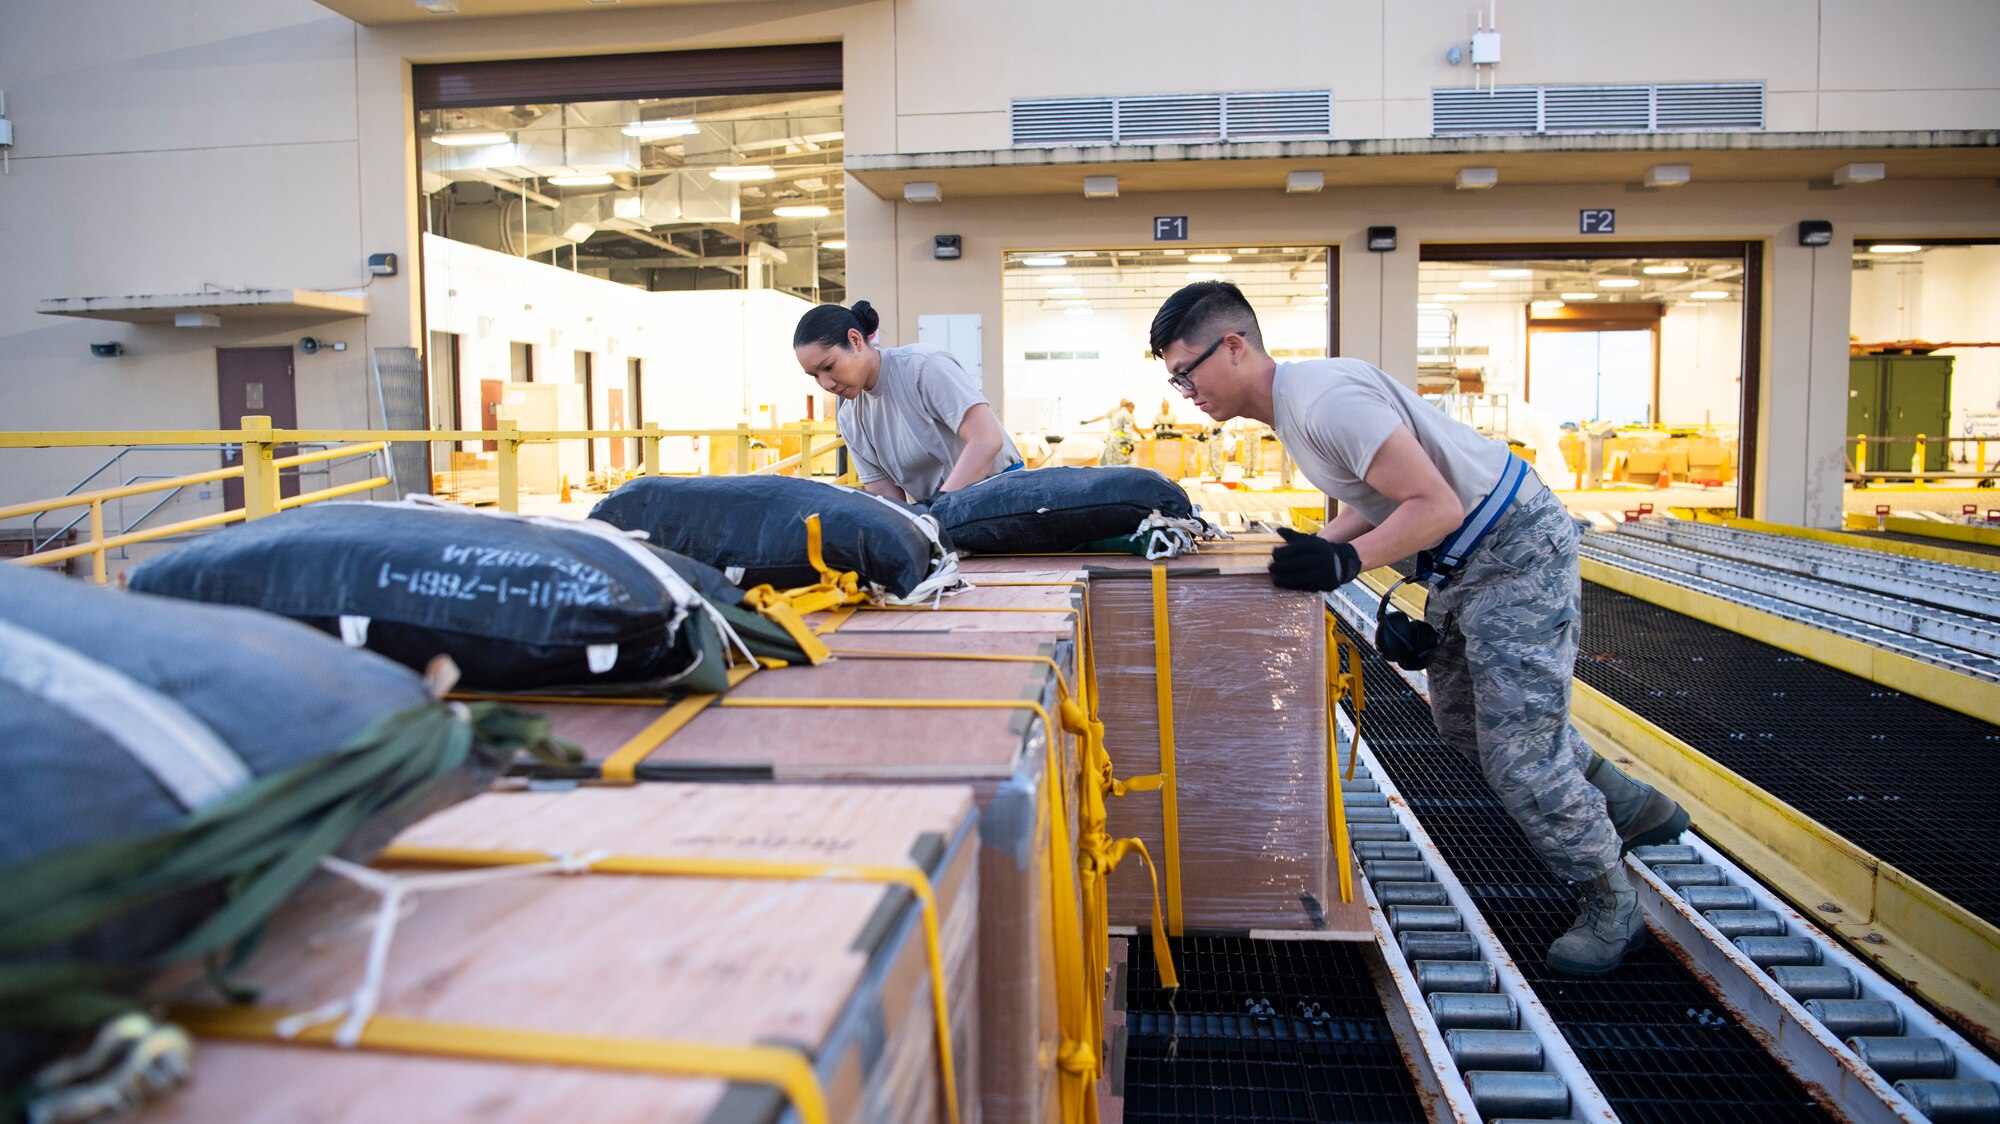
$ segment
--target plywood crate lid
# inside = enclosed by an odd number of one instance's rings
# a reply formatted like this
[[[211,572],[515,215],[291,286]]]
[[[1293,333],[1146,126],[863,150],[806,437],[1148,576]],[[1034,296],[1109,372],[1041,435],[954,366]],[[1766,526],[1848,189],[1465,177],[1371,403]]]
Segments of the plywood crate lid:
[[[883,885],[600,874],[533,874],[415,896],[388,956],[380,1013],[451,1024],[610,1037],[798,1046],[811,1056],[837,1120],[861,1115],[895,1050],[930,1049],[929,1082],[936,1082],[934,1031],[927,1016],[927,955],[908,892]],[[409,830],[397,843],[455,847],[560,848],[615,840],[618,853],[820,862],[829,848],[853,863],[909,864],[912,851],[928,854],[938,891],[955,1028],[975,1018],[969,980],[976,895],[969,791],[963,788],[794,790],[663,785],[557,794],[488,793]],[[150,1121],[447,1120],[536,1121],[573,1118],[582,1106],[591,1120],[712,1121],[780,1105],[769,1089],[714,1080],[288,1044],[201,1040],[192,1083],[143,1115]],[[239,978],[260,985],[264,1005],[302,1011],[344,995],[360,981],[378,897],[324,876],[279,912]],[[876,1058],[866,1030],[871,1022],[896,1045]],[[937,1096],[931,1083],[915,1093],[919,1107]],[[170,980],[161,994],[177,993],[186,981]],[[396,867],[403,875],[443,868]]]

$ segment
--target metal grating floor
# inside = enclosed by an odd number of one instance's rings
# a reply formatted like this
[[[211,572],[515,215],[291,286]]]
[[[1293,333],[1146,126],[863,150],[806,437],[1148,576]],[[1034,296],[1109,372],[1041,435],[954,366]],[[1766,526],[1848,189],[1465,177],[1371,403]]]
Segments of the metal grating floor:
[[[1585,582],[1584,628],[1576,676],[1853,843],[1906,872],[1989,922],[2000,922],[2000,787],[1999,728],[1602,586]]]
[[[1755,1118],[1764,1124],[1829,1119],[1813,1100],[1692,975],[1655,940],[1633,954],[1615,974],[1590,980],[1552,974],[1542,964],[1543,951],[1575,919],[1574,890],[1544,869],[1470,762],[1438,741],[1427,705],[1361,637],[1365,653],[1369,705],[1361,723],[1363,736],[1594,1078],[1625,1121],[1724,1124]]]
[[[1177,994],[1162,990],[1147,939],[1131,941],[1127,975],[1127,1048],[1124,1089],[1125,1121],[1300,1122],[1354,1121],[1415,1124],[1427,1118],[1375,992],[1367,961],[1374,945],[1311,941],[1256,941],[1245,938],[1189,937],[1173,943],[1182,986]]]

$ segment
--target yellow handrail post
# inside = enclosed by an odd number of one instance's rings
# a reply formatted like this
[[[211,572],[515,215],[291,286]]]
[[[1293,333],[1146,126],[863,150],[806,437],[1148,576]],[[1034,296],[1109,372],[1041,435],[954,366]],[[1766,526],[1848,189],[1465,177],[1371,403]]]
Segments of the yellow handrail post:
[[[1867,455],[1866,450],[1867,434],[1856,434],[1855,447],[1855,466],[1857,477],[1864,477],[1867,471]]]
[[[646,434],[641,440],[642,451],[641,462],[643,476],[660,476],[660,426],[656,421],[643,425]]]
[[[244,470],[244,507],[246,519],[255,520],[275,514],[278,509],[279,490],[278,473],[274,463],[274,443],[272,439],[272,422],[270,416],[252,415],[241,418],[242,442],[242,459]]]
[[[102,500],[93,500],[90,505],[89,518],[90,541],[96,548],[92,553],[93,580],[100,585],[108,584],[108,577],[104,544],[103,507]]]
[[[517,421],[510,419],[500,419],[494,432],[496,448],[496,464],[498,476],[496,503],[502,511],[519,512],[519,473],[518,456],[520,444]]]
[[[1982,437],[1977,440],[1976,446],[1978,463],[1977,470],[1982,474],[1986,472],[1988,463],[1987,456],[1987,439]]]
[[[751,441],[748,423],[737,424],[735,475],[745,475],[751,471]]]
[[[1911,469],[1912,473],[1921,473],[1925,471],[1927,466],[1927,438],[1926,434],[1918,433],[1915,438],[1915,451],[1913,457]]]

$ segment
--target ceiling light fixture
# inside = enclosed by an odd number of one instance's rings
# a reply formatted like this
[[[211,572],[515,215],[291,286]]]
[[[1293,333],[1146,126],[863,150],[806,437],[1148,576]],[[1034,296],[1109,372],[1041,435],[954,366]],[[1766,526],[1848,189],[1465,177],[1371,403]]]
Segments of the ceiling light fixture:
[[[1115,198],[1119,195],[1117,175],[1107,176],[1088,176],[1084,178],[1083,194],[1086,199],[1102,199]]]
[[[1886,178],[1886,166],[1882,163],[1850,163],[1836,168],[1832,177],[1834,183],[1841,186],[1865,184],[1879,182]]]
[[[1316,193],[1324,188],[1324,173],[1320,171],[1294,171],[1287,174],[1285,190],[1288,193]]]
[[[1461,167],[1456,176],[1455,185],[1458,190],[1479,190],[1490,189],[1498,184],[1498,167],[1488,166]]]
[[[1488,276],[1497,280],[1516,280],[1529,279],[1533,277],[1533,270],[1522,268],[1503,268],[1489,270]]]
[[[1608,278],[1597,281],[1598,287],[1606,289],[1626,289],[1637,288],[1641,284],[1640,280],[1628,278]]]
[[[1531,308],[1542,311],[1552,311],[1565,307],[1565,302],[1561,300],[1544,299],[1531,302]]]
[[[1644,185],[1649,188],[1670,188],[1684,185],[1691,180],[1690,166],[1683,164],[1664,164],[1652,166],[1644,177]]]
[[[623,135],[645,139],[697,135],[700,131],[700,127],[690,120],[678,119],[661,119],[649,121],[635,121],[624,126],[621,130]]]
[[[775,217],[797,219],[822,218],[829,216],[831,212],[827,206],[815,204],[803,204],[801,205],[789,205],[774,207],[773,212]]]
[[[1644,266],[1642,272],[1649,275],[1679,275],[1689,273],[1689,267],[1685,264],[1675,263],[1673,264],[1660,264]]]
[[[1223,253],[1191,253],[1185,258],[1188,262],[1196,264],[1226,264],[1233,260],[1232,255]]]
[[[1461,288],[1471,290],[1490,290],[1498,287],[1499,282],[1492,280],[1466,280],[1459,283]]]
[[[1565,292],[1560,295],[1565,302],[1594,300],[1598,298],[1598,294],[1593,292]]]
[[[496,131],[464,131],[462,132],[441,132],[432,135],[430,139],[435,143],[445,146],[455,147],[468,146],[485,146],[509,143],[514,139],[511,133]]]
[[[551,186],[564,187],[608,186],[614,182],[610,174],[570,174],[568,175],[556,175],[547,177],[545,182]]]
[[[1715,290],[1694,291],[1688,295],[1693,299],[1709,301],[1728,299],[1733,295],[1727,291]]]
[[[830,240],[820,243],[822,249],[838,251],[843,251],[847,249],[848,243],[844,240]]]
[[[1063,268],[1069,263],[1064,256],[1047,255],[1045,256],[1032,256],[1021,259],[1023,265],[1031,267],[1050,268]]]
[[[917,181],[905,184],[903,194],[905,202],[920,204],[934,204],[943,202],[940,185],[935,181]]]
[[[776,171],[768,165],[745,165],[741,166],[720,167],[709,169],[709,174],[714,180],[739,182],[754,181],[766,181],[775,178]]]
[[[1914,244],[1880,243],[1868,246],[1868,252],[1872,254],[1903,254],[1921,252],[1924,247]]]
[[[431,14],[455,14],[459,10],[457,0],[415,0],[415,6],[424,11]]]

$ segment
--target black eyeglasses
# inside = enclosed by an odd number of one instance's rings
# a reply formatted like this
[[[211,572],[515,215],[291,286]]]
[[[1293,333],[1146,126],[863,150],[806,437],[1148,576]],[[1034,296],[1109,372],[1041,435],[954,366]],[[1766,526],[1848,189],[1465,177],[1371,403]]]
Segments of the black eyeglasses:
[[[1230,335],[1240,335],[1240,331],[1230,331],[1223,334],[1194,360],[1179,371],[1170,373],[1168,381],[1174,389],[1184,394],[1193,394],[1195,389],[1192,379],[1193,371],[1210,357]]]

